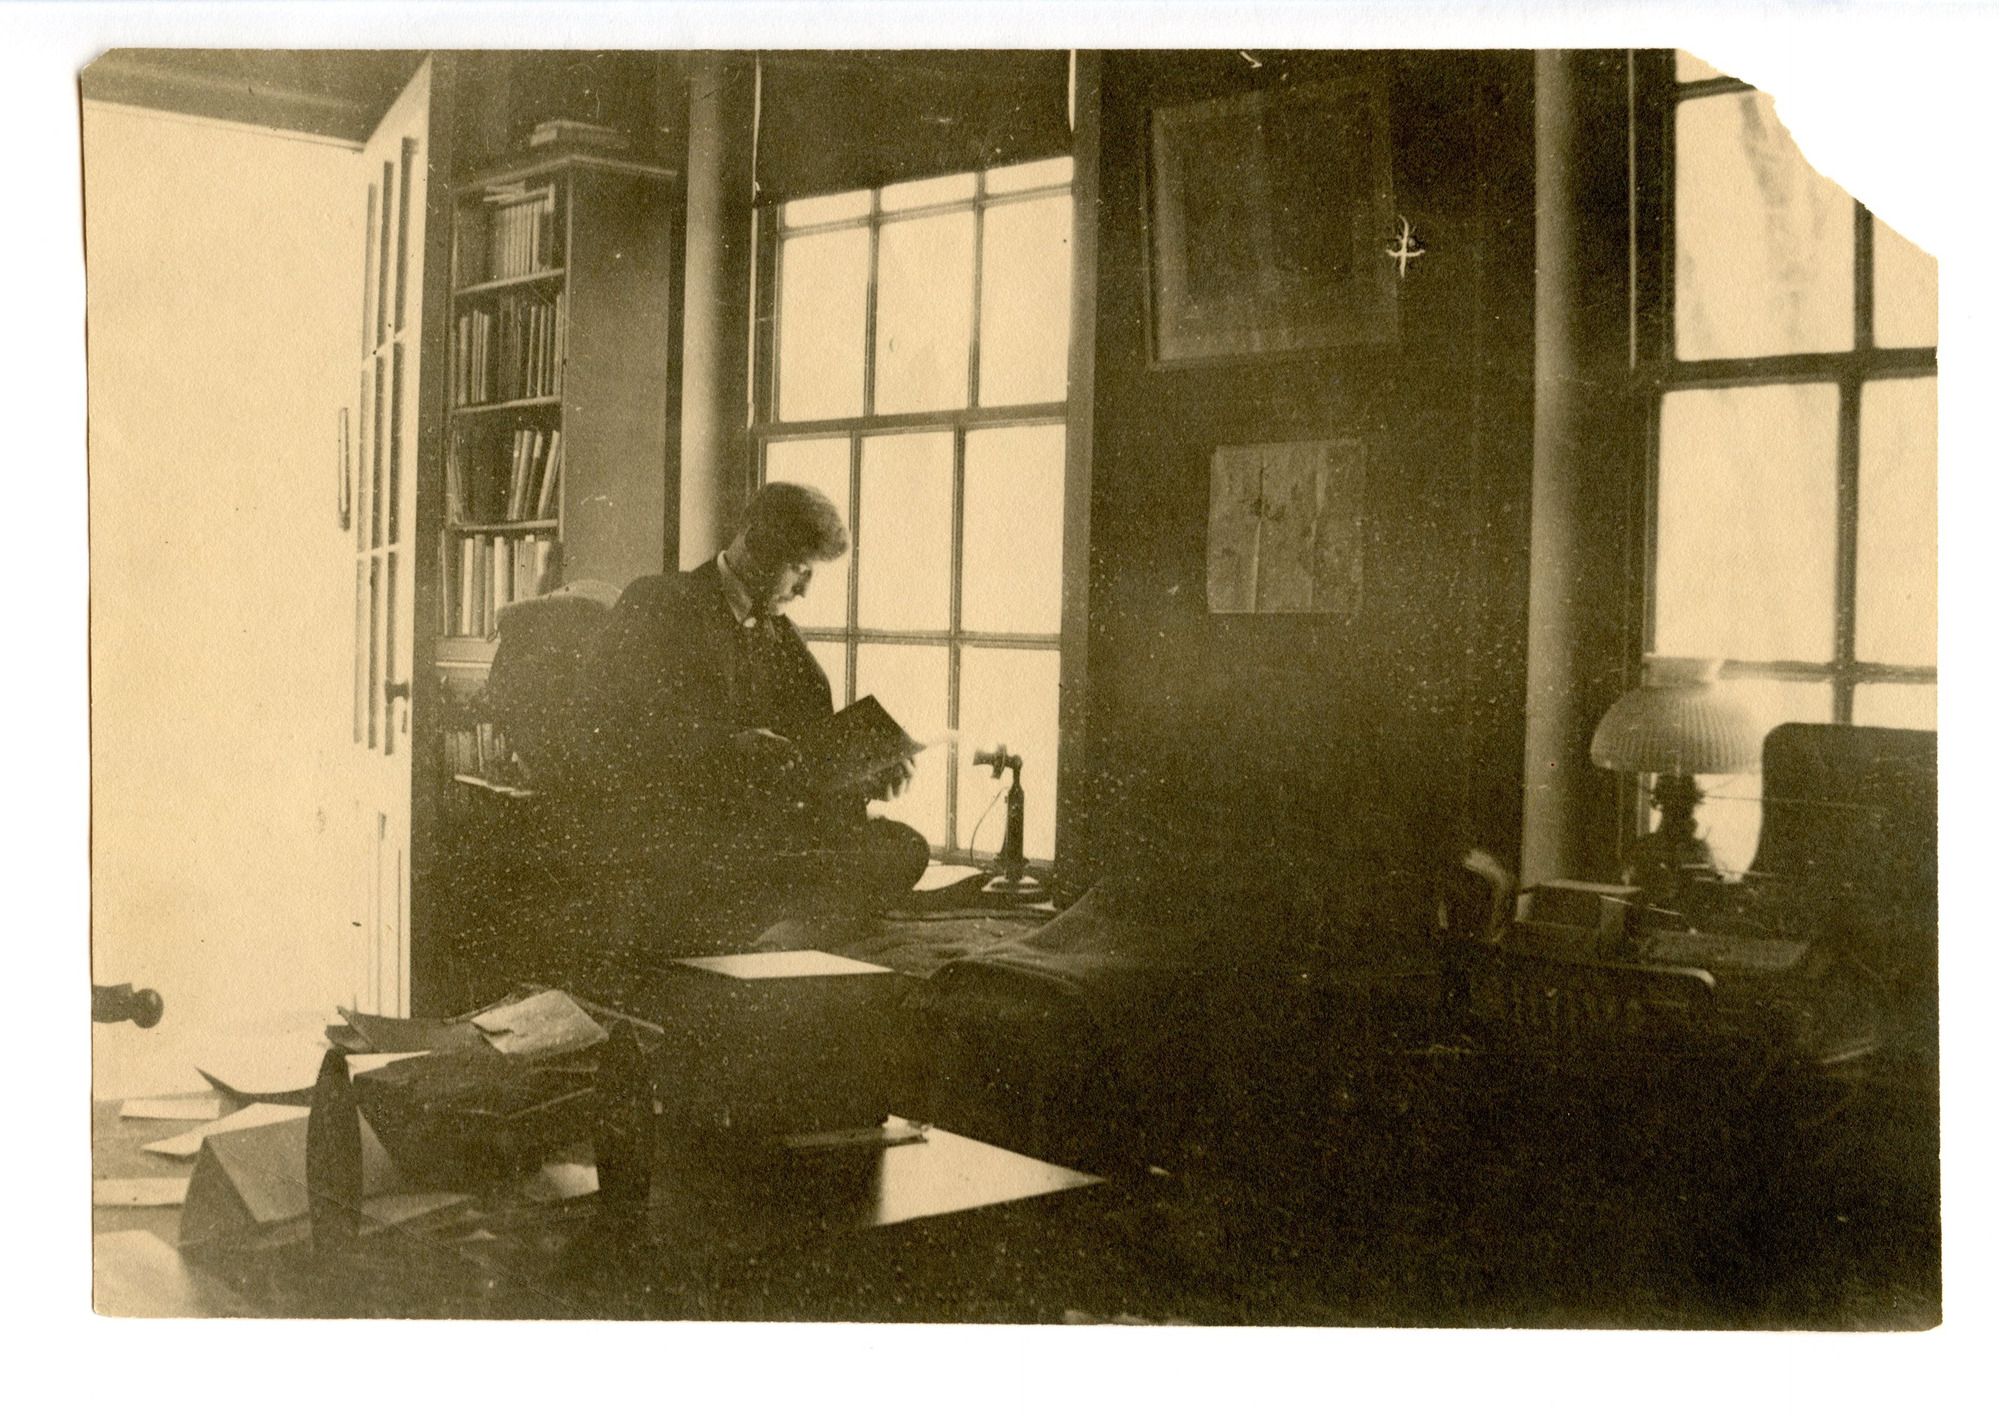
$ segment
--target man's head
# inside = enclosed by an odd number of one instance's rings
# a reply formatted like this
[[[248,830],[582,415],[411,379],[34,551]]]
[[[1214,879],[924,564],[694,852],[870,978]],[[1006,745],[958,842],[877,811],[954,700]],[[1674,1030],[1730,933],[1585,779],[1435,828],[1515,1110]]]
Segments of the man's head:
[[[779,610],[809,588],[814,563],[835,559],[847,552],[849,542],[839,511],[827,497],[810,487],[774,481],[761,488],[750,503],[745,524],[729,551],[729,566],[766,610]]]

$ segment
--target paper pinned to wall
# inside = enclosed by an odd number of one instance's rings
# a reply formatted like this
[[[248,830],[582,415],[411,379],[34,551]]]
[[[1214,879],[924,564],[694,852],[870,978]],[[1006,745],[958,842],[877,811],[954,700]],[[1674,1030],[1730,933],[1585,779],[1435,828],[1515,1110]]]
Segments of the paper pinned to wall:
[[[1207,601],[1213,613],[1357,613],[1361,601],[1366,448],[1359,440],[1339,439],[1217,448],[1212,464]]]

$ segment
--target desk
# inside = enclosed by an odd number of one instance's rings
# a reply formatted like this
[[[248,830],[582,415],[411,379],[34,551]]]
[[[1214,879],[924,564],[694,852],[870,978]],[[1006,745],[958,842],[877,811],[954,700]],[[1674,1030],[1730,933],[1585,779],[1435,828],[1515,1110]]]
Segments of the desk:
[[[831,1318],[813,1307],[840,1293],[854,1268],[880,1263],[881,1248],[854,1242],[864,1234],[972,1213],[1061,1204],[1060,1195],[1094,1187],[1101,1179],[933,1128],[922,1141],[885,1148],[848,1147],[796,1153],[780,1146],[662,1141],[645,1234],[606,1246],[593,1229],[597,1204],[590,1198],[536,1205],[510,1193],[486,1196],[445,1224],[385,1232],[333,1267],[314,1264],[307,1247],[199,1259],[187,1267],[168,1303],[174,1313],[461,1318]],[[186,1175],[193,1167],[138,1151],[143,1143],[187,1129],[190,1123],[120,1119],[115,1101],[93,1106],[93,1176]],[[144,1231],[171,1243],[178,1231],[179,1208],[98,1208],[93,1227],[100,1234]],[[952,1256],[914,1236],[903,1247],[951,1262]],[[919,1311],[913,1319],[949,1318]]]

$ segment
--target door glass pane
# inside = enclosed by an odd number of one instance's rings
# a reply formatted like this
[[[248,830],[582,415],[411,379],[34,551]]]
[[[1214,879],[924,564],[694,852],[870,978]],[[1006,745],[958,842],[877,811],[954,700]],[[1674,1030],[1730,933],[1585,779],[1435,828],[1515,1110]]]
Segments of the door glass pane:
[[[370,547],[382,546],[384,526],[382,507],[384,480],[384,447],[386,435],[384,409],[385,361],[378,355],[374,361],[373,383],[374,420],[369,465]]]
[[[949,750],[947,733],[948,652],[943,646],[861,645],[857,649],[855,697],[874,696],[918,742],[936,745],[916,757],[914,779],[899,798],[872,807],[877,814],[903,821],[920,831],[934,848],[943,843],[946,766]]]
[[[1702,776],[1698,782],[1706,797],[1696,812],[1696,822],[1721,870],[1734,873],[1747,869],[1754,856],[1761,817],[1762,774],[1757,771],[1742,774]],[[1724,681],[1721,689],[1749,709],[1759,745],[1772,727],[1785,722],[1825,723],[1831,720],[1832,694],[1830,683],[1766,681]]]
[[[1058,633],[1060,628],[1065,427],[1060,424],[971,431],[966,438],[962,619],[966,630],[1014,633]]]
[[[1657,545],[1655,649],[1661,654],[1719,656],[1737,659],[1827,661],[1833,654],[1837,390],[1830,383],[1670,392],[1662,401]]]
[[[391,378],[391,405],[388,441],[388,482],[386,496],[387,540],[392,546],[400,541],[400,506],[402,498],[401,470],[403,442],[404,369],[404,347],[398,340],[392,347]]]
[[[990,207],[984,217],[981,287],[979,401],[982,406],[1059,401],[1066,397],[1068,375],[1072,204],[1067,194],[1047,199]]]
[[[405,328],[407,298],[409,215],[412,176],[417,146],[415,138],[402,139],[397,206],[397,240],[394,327],[399,332]]]
[[[826,495],[839,510],[844,523],[849,517],[850,442],[846,437],[775,442],[767,445],[765,469],[766,482],[788,482],[811,487]],[[808,592],[788,608],[787,615],[799,626],[844,628],[847,622],[849,552],[838,559],[817,564]]]
[[[378,744],[379,732],[381,666],[380,653],[383,612],[379,557],[369,556],[368,561],[368,593],[369,611],[366,696],[367,700],[367,744],[372,749]]]
[[[398,554],[393,548],[386,553],[386,589],[384,599],[384,623],[383,678],[385,682],[405,682],[406,677],[399,662],[404,652],[398,636],[399,609]],[[384,696],[383,712],[383,750],[385,754],[394,754],[397,729],[395,703]]]
[[[1874,381],[1863,386],[1861,403],[1856,598],[1856,654],[1860,660],[1917,665],[1936,664],[1937,576],[1937,406],[1935,379]]]
[[[365,560],[357,559],[355,566],[353,662],[353,714],[352,737],[356,744],[362,743],[364,736],[368,680],[367,675],[368,596]]]
[[[1677,114],[1675,312],[1676,349],[1681,360],[1746,356],[1852,348],[1854,204],[1846,194],[1812,169],[1780,123],[1770,96],[1752,92],[1714,96],[1680,103]]]
[[[959,201],[970,201],[974,195],[976,174],[963,173],[888,185],[881,190],[881,209],[885,212],[901,211]]]
[[[1938,260],[1877,219],[1874,223],[1874,342],[1882,348],[1935,346],[1938,342]]]
[[[391,250],[392,210],[396,205],[392,196],[395,173],[393,163],[384,162],[382,169],[381,190],[383,194],[379,236],[377,247],[378,264],[374,279],[376,298],[374,343],[377,347],[384,342],[387,333],[388,297]]]
[[[885,414],[963,407],[967,404],[972,296],[972,212],[960,211],[884,224],[880,232],[876,325],[875,412]]]
[[[862,629],[943,632],[949,628],[952,530],[952,433],[938,431],[867,438],[863,443],[859,516],[853,534],[858,564],[858,621]]]
[[[1072,157],[1056,158],[989,170],[986,174],[986,189],[989,194],[1001,194],[1026,191],[1042,187],[1068,185],[1073,177],[1074,161]]]
[[[1853,722],[1859,725],[1935,731],[1937,727],[1938,697],[1937,685],[1930,684],[1864,683],[1856,685],[1854,691]]]
[[[844,641],[811,640],[806,643],[827,676],[835,708],[844,707],[849,701],[846,682],[846,649]]]
[[[1053,857],[1060,652],[967,647],[962,652],[960,688],[960,838],[970,839],[973,824],[1002,783],[994,783],[989,768],[973,768],[972,755],[1004,745],[1023,759],[1022,782],[1025,799],[1025,847],[1028,857],[1047,861]],[[1004,840],[1004,802],[994,808],[979,830],[976,845],[981,854],[996,854]]]
[[[366,360],[359,379],[357,434],[359,444],[355,457],[354,479],[357,504],[353,512],[353,518],[357,551],[366,550],[373,499],[371,495],[368,471],[371,446],[371,382]]]
[[[364,357],[373,346],[375,259],[375,247],[377,236],[377,215],[380,198],[379,189],[371,183],[368,190],[367,212],[364,247],[363,295],[361,331],[362,337],[361,352]]]
[[[798,420],[853,416],[861,413],[864,342],[868,273],[869,233],[864,227],[785,239],[780,248],[777,342],[779,419]]]

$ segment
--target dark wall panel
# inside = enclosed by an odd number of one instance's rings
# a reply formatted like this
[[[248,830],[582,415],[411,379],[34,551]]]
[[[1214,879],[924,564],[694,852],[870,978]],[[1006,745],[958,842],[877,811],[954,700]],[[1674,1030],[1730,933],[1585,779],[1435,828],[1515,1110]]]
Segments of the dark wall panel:
[[[1450,843],[1474,838],[1508,856],[1517,844],[1532,359],[1532,62],[1528,54],[1273,55],[1136,53],[1104,59],[1091,568],[1091,837],[1083,857],[1095,872],[1138,863],[1236,882],[1298,883],[1347,873],[1417,887]],[[1180,368],[1153,367],[1146,343],[1145,186],[1150,112],[1158,106],[1340,76],[1374,77],[1389,91],[1396,207],[1428,249],[1400,286],[1400,342]],[[1363,608],[1355,615],[1212,616],[1204,605],[1210,460],[1219,445],[1357,436],[1368,444]]]

